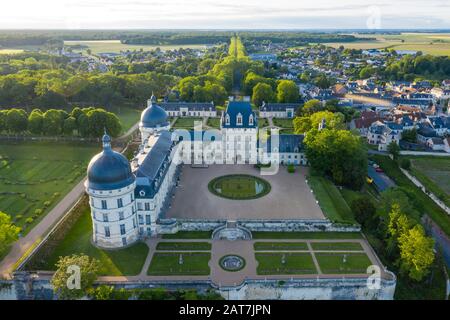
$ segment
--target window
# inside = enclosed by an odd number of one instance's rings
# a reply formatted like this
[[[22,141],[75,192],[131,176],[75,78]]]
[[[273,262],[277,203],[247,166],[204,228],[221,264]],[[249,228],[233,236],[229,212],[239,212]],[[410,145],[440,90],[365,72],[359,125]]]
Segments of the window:
[[[132,203],[133,199],[133,194],[131,192],[130,196],[130,200]]]
[[[146,215],[146,223],[147,225],[151,224],[151,216],[150,215]]]
[[[94,231],[96,235],[98,232],[98,227],[96,223],[94,225]]]
[[[118,198],[120,199],[117,199],[117,207],[119,208],[123,207],[123,202],[122,198]]]
[[[123,220],[124,218],[124,212],[119,212],[119,220]]]
[[[138,215],[139,223],[140,225],[144,224],[143,220],[143,216],[142,215]]]
[[[242,115],[239,113],[237,116],[236,120],[237,124],[238,125],[242,125]]]
[[[137,204],[138,210],[142,210],[142,203],[139,203]]]
[[[102,205],[102,209],[107,209],[107,201],[105,200],[101,200]]]
[[[249,120],[249,125],[253,125],[254,120],[253,115],[250,115]]]
[[[108,222],[109,221],[108,216],[106,213],[103,213],[103,222]]]
[[[124,235],[126,233],[125,224],[121,224],[120,227],[120,231],[121,235]]]
[[[225,121],[226,125],[230,125],[230,116],[227,114],[225,118]]]
[[[110,230],[109,226],[105,226],[104,229],[105,233],[105,237],[110,237]]]
[[[136,227],[136,219],[135,218],[131,220],[133,220],[133,229],[137,228]]]
[[[127,241],[125,237],[124,238],[123,236],[122,241],[123,246],[126,246],[127,245]]]
[[[145,210],[148,211],[150,210],[150,204],[149,203],[145,203]]]

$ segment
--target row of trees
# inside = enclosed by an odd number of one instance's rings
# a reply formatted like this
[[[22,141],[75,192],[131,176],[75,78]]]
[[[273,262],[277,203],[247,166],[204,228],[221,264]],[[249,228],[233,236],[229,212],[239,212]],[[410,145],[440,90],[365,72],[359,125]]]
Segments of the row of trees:
[[[20,230],[20,228],[14,225],[11,220],[11,217],[5,213],[0,211],[0,258],[4,255],[12,242],[17,241]]]
[[[383,78],[390,80],[400,80],[413,81],[417,78],[423,77],[432,80],[442,80],[450,77],[450,57],[446,56],[440,56],[422,55],[407,55],[398,60],[394,58],[389,61],[387,67],[381,71]]]
[[[297,86],[294,81],[288,80],[279,80],[275,82],[276,88],[274,89],[273,85],[267,81],[263,80],[261,82],[257,82],[252,89],[252,101],[256,106],[260,106],[264,102],[294,103],[298,103],[300,100],[299,90]]]
[[[106,129],[109,134],[114,137],[121,133],[122,127],[119,119],[115,114],[100,108],[91,107],[83,109],[76,107],[69,113],[64,110],[58,109],[50,109],[44,112],[39,109],[34,109],[29,115],[25,110],[13,108],[8,110],[0,110],[0,133],[15,134],[21,134],[30,133],[34,135],[61,136],[60,135],[72,136],[75,135],[85,137],[100,137]]]

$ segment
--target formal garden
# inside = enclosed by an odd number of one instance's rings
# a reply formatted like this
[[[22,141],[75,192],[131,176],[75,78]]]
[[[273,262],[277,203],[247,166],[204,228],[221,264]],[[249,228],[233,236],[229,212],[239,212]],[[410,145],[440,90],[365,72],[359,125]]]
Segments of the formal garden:
[[[53,142],[22,142],[18,144],[10,142],[1,142],[0,147],[0,210],[10,215],[14,223],[23,229],[21,234],[25,234],[43,217],[85,176],[87,164],[93,155],[99,151],[99,146],[95,144],[89,144]]]
[[[262,197],[269,193],[271,188],[270,183],[263,179],[255,176],[242,174],[232,174],[218,177],[210,181],[208,185],[208,188],[211,193],[223,198],[235,200],[243,200],[254,199]]]

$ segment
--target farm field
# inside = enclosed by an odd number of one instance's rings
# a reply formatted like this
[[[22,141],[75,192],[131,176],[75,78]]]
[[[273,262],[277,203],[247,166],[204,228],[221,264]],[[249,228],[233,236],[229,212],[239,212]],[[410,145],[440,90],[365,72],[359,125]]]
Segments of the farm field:
[[[17,144],[2,142],[0,146],[0,210],[12,216],[14,223],[23,229],[21,234],[25,234],[63,198],[81,179],[85,175],[88,162],[94,154],[99,151],[99,146],[73,143],[29,142]]]
[[[391,48],[397,50],[404,50],[421,51],[426,54],[437,55],[450,55],[450,33],[402,33],[397,35],[392,34],[388,35],[378,34],[357,34],[354,36],[365,38],[371,38],[374,40],[364,40],[348,43],[327,43],[325,44],[336,48],[343,46],[352,49],[372,49]]]
[[[184,48],[200,49],[205,48],[205,45],[192,44],[182,45],[141,45],[123,44],[118,40],[94,40],[90,41],[64,41],[65,46],[81,46],[86,47],[80,50],[74,49],[75,52],[85,51],[89,48],[93,54],[104,53],[120,53],[121,51],[125,51],[130,50],[130,51],[143,49],[141,50],[148,51],[153,50],[159,48],[164,51],[165,50],[173,50],[177,49]]]

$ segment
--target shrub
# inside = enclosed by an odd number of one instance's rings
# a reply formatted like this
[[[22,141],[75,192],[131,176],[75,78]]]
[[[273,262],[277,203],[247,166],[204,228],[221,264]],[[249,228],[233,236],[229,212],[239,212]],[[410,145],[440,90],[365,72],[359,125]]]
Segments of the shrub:
[[[18,221],[22,219],[23,217],[23,215],[19,215],[21,214],[17,215],[14,217],[15,222],[16,221]]]
[[[30,224],[33,223],[34,219],[31,217],[30,217],[26,219],[25,222],[26,224]]]
[[[410,170],[411,166],[411,162],[410,159],[405,158],[401,160],[401,165],[400,163],[401,168],[402,168],[406,170]]]
[[[41,209],[35,209],[34,212],[35,215],[41,215],[43,212],[43,210]]]
[[[290,173],[295,173],[295,166],[293,164],[289,164],[287,168],[287,171]]]
[[[43,207],[49,207],[51,203],[51,201],[45,201],[43,205],[45,206]]]

